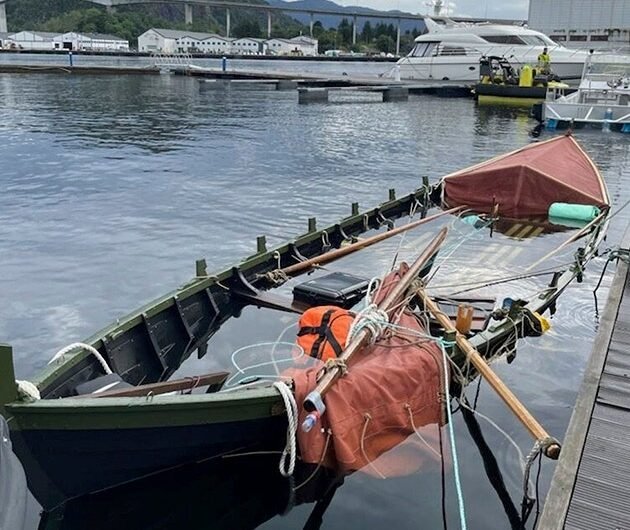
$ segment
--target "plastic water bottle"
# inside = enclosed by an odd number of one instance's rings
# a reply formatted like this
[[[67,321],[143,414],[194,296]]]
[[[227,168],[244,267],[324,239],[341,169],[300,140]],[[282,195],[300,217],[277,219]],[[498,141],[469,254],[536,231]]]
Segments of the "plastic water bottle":
[[[227,57],[223,56],[222,59],[222,70],[224,73],[227,69]]]
[[[611,108],[607,108],[605,112],[604,117],[603,130],[606,131],[610,131],[610,121],[611,123],[613,117],[613,113]]]
[[[304,432],[308,432],[316,425],[319,420],[320,416],[319,412],[313,411],[307,415],[305,419],[302,424],[302,429]]]
[[[394,79],[396,82],[400,82],[401,81],[401,77],[400,66],[398,65],[396,65],[394,71]]]

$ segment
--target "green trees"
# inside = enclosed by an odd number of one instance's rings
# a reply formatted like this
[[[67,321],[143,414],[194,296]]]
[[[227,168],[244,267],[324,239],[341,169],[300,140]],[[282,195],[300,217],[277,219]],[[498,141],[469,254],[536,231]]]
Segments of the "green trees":
[[[262,31],[259,22],[254,18],[248,18],[243,19],[236,24],[233,30],[233,36],[238,38],[245,37],[258,38],[262,37]]]

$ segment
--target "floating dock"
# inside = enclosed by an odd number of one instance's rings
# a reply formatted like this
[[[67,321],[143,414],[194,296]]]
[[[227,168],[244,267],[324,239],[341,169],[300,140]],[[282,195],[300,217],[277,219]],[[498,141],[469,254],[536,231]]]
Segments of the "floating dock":
[[[562,452],[553,477],[551,486],[537,530],[567,529],[576,530],[630,530],[630,280],[628,264],[620,260],[613,280],[589,361],[564,441]],[[630,243],[630,228],[623,239],[622,248],[628,250]]]
[[[203,83],[210,82],[205,88],[211,88],[211,83],[220,81],[256,85],[275,85],[280,90],[299,88],[299,102],[328,102],[328,90],[349,90],[381,93],[384,101],[403,101],[407,99],[408,94],[430,94],[446,97],[472,97],[471,86],[464,83],[445,80],[417,81],[399,81],[386,77],[375,77],[339,75],[334,76],[308,73],[254,70],[213,69],[180,64],[134,67],[116,66],[38,65],[0,64],[0,73],[27,73],[105,75],[155,75],[167,73],[197,77]]]

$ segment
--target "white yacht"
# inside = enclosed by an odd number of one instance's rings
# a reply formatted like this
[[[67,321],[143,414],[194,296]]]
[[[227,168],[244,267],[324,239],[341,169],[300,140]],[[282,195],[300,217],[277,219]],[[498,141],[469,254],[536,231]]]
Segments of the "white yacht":
[[[587,51],[566,49],[542,33],[521,26],[484,23],[456,23],[448,19],[441,20],[442,25],[429,18],[424,18],[428,32],[415,38],[415,45],[409,55],[399,60],[397,64],[401,79],[469,81],[477,81],[479,77],[479,60],[481,56],[498,56],[507,58],[514,67],[519,68],[526,64],[536,66],[538,56],[546,46],[551,59],[551,66],[555,74],[564,79],[580,79],[587,56]]]

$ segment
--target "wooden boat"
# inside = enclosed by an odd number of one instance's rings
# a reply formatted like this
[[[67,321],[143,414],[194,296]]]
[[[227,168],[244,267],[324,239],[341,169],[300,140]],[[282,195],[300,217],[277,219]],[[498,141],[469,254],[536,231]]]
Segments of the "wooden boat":
[[[318,230],[314,219],[309,220],[309,232],[290,243],[268,251],[263,238],[258,239],[258,252],[236,266],[209,276],[203,261],[197,262],[197,276],[186,285],[141,308],[90,337],[79,347],[63,352],[32,382],[36,388],[15,382],[10,346],[0,345],[0,412],[8,418],[16,451],[27,472],[32,490],[43,505],[54,505],[61,500],[112,487],[159,471],[255,446],[280,448],[286,440],[287,418],[283,399],[270,384],[220,391],[229,374],[223,372],[179,380],[169,380],[182,363],[196,351],[200,358],[208,354],[207,340],[247,305],[300,313],[310,304],[281,298],[269,291],[289,277],[305,272],[313,261],[322,263],[340,251],[343,244],[372,229],[393,228],[394,221],[417,210],[426,215],[432,191],[427,185],[400,199],[390,190],[390,200],[361,214],[353,204],[351,216],[334,225]],[[603,207],[599,218],[577,234],[586,238],[573,266],[557,271],[546,292],[497,311],[481,332],[470,337],[470,344],[490,360],[505,344],[512,344],[523,334],[534,333],[531,316],[554,308],[557,298],[575,277],[580,278],[585,264],[594,256],[606,229],[607,207]],[[478,373],[463,348],[456,347],[449,354],[452,362],[472,378]],[[429,271],[437,246],[429,252],[417,276],[422,277]],[[203,387],[206,393],[190,392]]]

